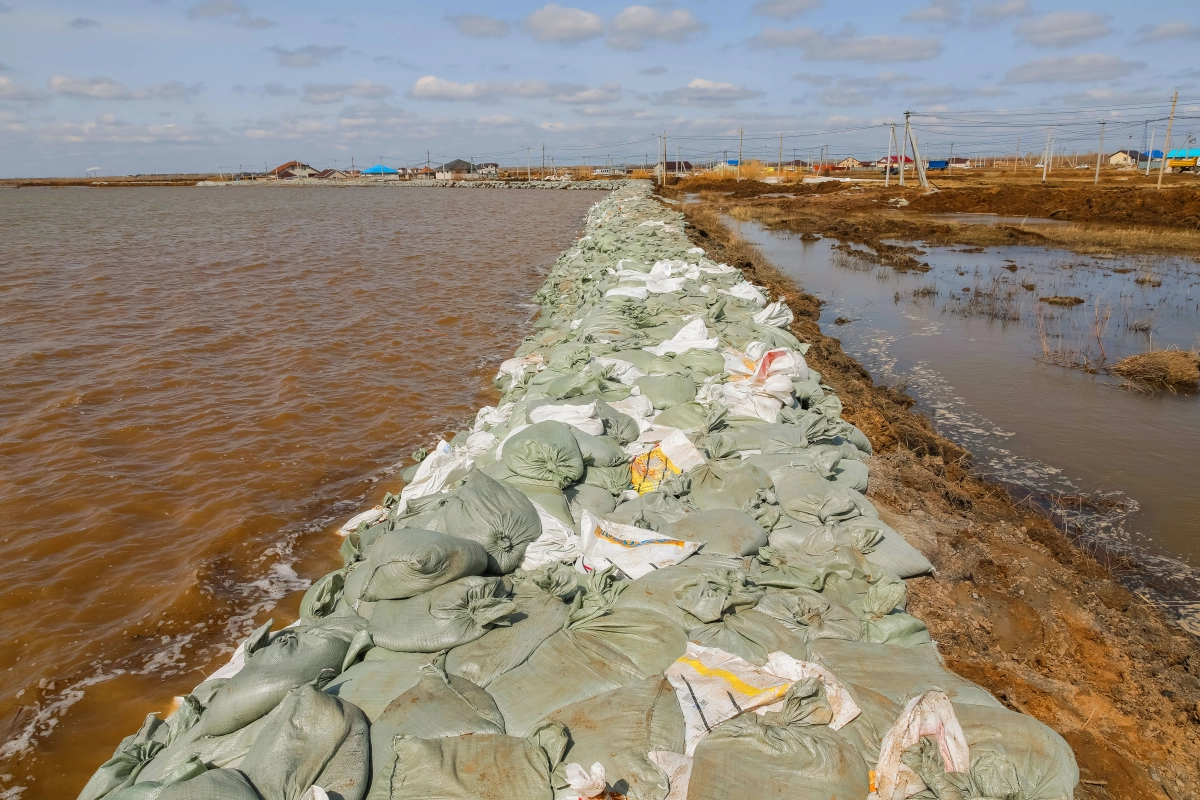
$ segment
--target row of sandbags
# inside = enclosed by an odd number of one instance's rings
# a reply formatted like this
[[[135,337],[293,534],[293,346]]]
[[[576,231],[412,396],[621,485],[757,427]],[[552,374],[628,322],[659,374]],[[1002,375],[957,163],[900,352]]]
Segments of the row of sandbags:
[[[996,798],[1055,800],[1070,797],[1079,775],[1067,744],[1042,723],[1006,709],[984,690],[946,670],[923,623],[906,613],[906,579],[933,569],[925,558],[882,520],[868,499],[870,440],[841,417],[841,403],[802,356],[807,348],[788,331],[792,312],[687,241],[681,216],[654,201],[646,184],[629,182],[590,209],[584,237],[558,260],[536,298],[541,308],[534,332],[501,367],[494,381],[502,396],[466,429],[417,453],[402,491],[342,526],[342,567],[316,581],[302,600],[300,621],[277,632],[270,621],[241,644],[229,664],[196,688],[164,722],[153,715],[94,776],[80,799],[261,797],[267,800],[481,798],[562,800],[615,795],[642,800],[708,800],[769,797]]]

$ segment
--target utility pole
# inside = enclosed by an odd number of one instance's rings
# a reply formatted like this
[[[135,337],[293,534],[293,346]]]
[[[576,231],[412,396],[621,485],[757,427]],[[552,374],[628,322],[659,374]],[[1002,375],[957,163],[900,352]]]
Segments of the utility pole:
[[[1149,149],[1147,151],[1147,156],[1146,177],[1149,177],[1153,155],[1153,146],[1156,133],[1156,125],[1151,130]]]
[[[530,149],[527,145],[526,149],[527,151],[527,181],[531,181],[531,160]]]
[[[743,148],[743,128],[739,126],[739,143],[738,154],[737,177],[737,181],[741,181],[741,167]]]
[[[681,173],[681,154],[680,156],[681,148],[677,144],[676,174],[676,176],[679,177]]]
[[[1051,136],[1052,128],[1048,128],[1047,135],[1047,140],[1043,158],[1043,170],[1042,183],[1045,184],[1047,178],[1049,166],[1049,160]]]
[[[918,140],[915,132],[910,128],[910,135],[912,138],[912,146],[914,154],[914,158],[915,170],[918,178],[919,184],[922,188],[928,189],[928,183],[925,168],[920,155],[918,147]]]
[[[1018,134],[1017,140],[1016,153],[1016,157],[1014,158],[1013,171],[1015,176],[1017,169],[1017,164],[1020,158],[1020,135]]]
[[[1163,156],[1160,160],[1160,172],[1156,189],[1160,190],[1162,184],[1163,176],[1168,158],[1173,122],[1178,96],[1178,91],[1175,91],[1173,98],[1164,147],[1164,151]]]
[[[895,123],[891,123],[890,127],[890,131],[887,160],[885,162],[885,188],[890,186],[890,176],[892,161],[893,146],[895,142]]]
[[[1100,123],[1100,133],[1099,142],[1095,172],[1094,185],[1098,185],[1100,174],[1100,168],[1103,151],[1104,125],[1106,121],[1102,120]]]
[[[952,171],[953,163],[953,142],[950,145],[950,155],[947,164],[947,172]]]
[[[778,175],[780,180],[782,180],[782,163],[783,141],[783,136],[782,131],[780,135],[779,154],[777,164],[777,169]]]
[[[905,187],[905,173],[907,157],[907,149],[909,140],[910,122],[910,112],[906,110],[905,115],[905,126],[903,140],[901,144],[900,167],[899,183],[901,187]]]

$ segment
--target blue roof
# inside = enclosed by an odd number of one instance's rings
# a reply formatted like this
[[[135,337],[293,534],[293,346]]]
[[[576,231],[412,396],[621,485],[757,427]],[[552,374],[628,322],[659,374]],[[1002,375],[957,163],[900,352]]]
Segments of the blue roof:
[[[377,164],[363,170],[361,174],[368,175],[394,174],[398,174],[397,170],[385,166],[381,164]]]
[[[1168,153],[1168,158],[1189,158],[1200,157],[1200,149],[1193,148],[1188,150],[1180,149],[1173,150]]]
[[[1161,159],[1164,153],[1160,150],[1156,149],[1152,151],[1143,151],[1140,155],[1144,158],[1148,157],[1152,159]]]

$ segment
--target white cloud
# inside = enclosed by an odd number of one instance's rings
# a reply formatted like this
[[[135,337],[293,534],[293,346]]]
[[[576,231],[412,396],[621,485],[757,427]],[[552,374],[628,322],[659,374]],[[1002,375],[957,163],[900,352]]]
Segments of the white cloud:
[[[90,18],[78,17],[68,23],[69,27],[77,29],[86,29],[100,27],[100,23],[96,20]]]
[[[297,68],[315,67],[325,61],[342,55],[348,48],[343,45],[332,46],[308,45],[292,50],[276,46],[267,49],[276,54],[279,64],[283,66]]]
[[[521,22],[522,29],[528,34],[539,41],[562,43],[577,43],[601,36],[604,31],[603,21],[598,15],[580,9],[564,7],[551,3],[532,13]]]
[[[794,18],[808,11],[816,9],[822,5],[822,0],[764,0],[752,6],[752,13],[776,19],[786,20]]]
[[[1146,63],[1127,61],[1107,54],[1088,54],[1074,56],[1042,58],[1014,67],[1008,71],[1004,82],[1016,84],[1069,82],[1076,83],[1092,82],[1123,77],[1135,71],[1146,67]]]
[[[6,77],[0,76],[0,100],[26,102],[42,102],[48,99],[48,95],[44,92],[26,88]]]
[[[378,99],[393,94],[394,90],[385,85],[373,83],[365,79],[352,84],[307,84],[304,88],[303,101],[312,104],[328,104],[342,102],[347,96],[368,99]]]
[[[111,114],[103,114],[88,122],[53,122],[42,126],[38,131],[38,139],[50,142],[128,144],[178,144],[217,143],[221,137],[213,131],[181,126],[173,123],[153,125],[139,125],[124,121]]]
[[[739,101],[761,96],[763,92],[752,90],[730,83],[716,82],[696,77],[685,87],[663,93],[657,96],[657,103],[671,105],[694,106],[727,106]]]
[[[60,75],[50,78],[50,88],[56,94],[75,98],[114,101],[159,100],[187,100],[199,94],[204,88],[202,84],[187,85],[177,81],[158,84],[141,89],[131,90],[112,78],[102,77],[83,79]]]
[[[1028,19],[1019,24],[1015,30],[1017,37],[1036,47],[1049,48],[1065,48],[1096,40],[1112,33],[1107,16],[1098,14],[1079,12],[1054,12],[1041,17]]]
[[[915,10],[905,15],[904,20],[911,22],[919,22],[953,24],[960,21],[963,13],[962,4],[963,0],[929,0],[929,5],[924,8]]]
[[[264,17],[255,17],[246,4],[237,0],[202,0],[187,11],[188,18],[199,20],[219,20],[232,21],[236,26],[254,29],[263,29],[275,26],[273,21]]]
[[[565,104],[603,104],[615,102],[620,99],[621,91],[619,84],[611,82],[596,88],[589,88],[583,85],[540,81],[500,82],[479,82],[461,83],[428,75],[418,79],[408,94],[411,98],[424,100],[481,102],[504,97],[518,97],[534,99],[546,99],[551,102]]]
[[[1172,39],[1200,39],[1200,27],[1185,21],[1180,20],[1169,22],[1155,26],[1146,25],[1138,28],[1139,37],[1135,43],[1142,44],[1162,42]]]
[[[795,48],[804,50],[803,59],[813,61],[860,61],[866,63],[891,63],[934,59],[942,52],[941,39],[884,35],[857,37],[852,26],[845,26],[839,32],[831,33],[803,27],[788,29],[765,28],[758,36],[751,40],[752,44],[770,48]]]
[[[622,10],[613,21],[606,43],[609,48],[626,51],[639,51],[644,49],[646,42],[656,40],[679,44],[706,30],[707,25],[699,20],[689,11],[679,9],[662,10],[636,4]]]
[[[823,106],[842,107],[867,106],[879,102],[883,93],[892,91],[892,86],[916,80],[914,76],[888,72],[883,72],[871,77],[864,77],[845,75],[833,76],[799,73],[793,76],[792,80],[804,82],[821,89],[821,92],[801,98],[805,101],[816,101]]]
[[[1029,0],[1000,0],[996,2],[977,3],[972,10],[977,21],[984,22],[997,22],[1016,17],[1028,16],[1032,14],[1032,10]]]
[[[491,38],[502,38],[508,36],[510,32],[510,24],[506,21],[476,14],[462,14],[449,18],[459,33],[467,37],[484,39]]]

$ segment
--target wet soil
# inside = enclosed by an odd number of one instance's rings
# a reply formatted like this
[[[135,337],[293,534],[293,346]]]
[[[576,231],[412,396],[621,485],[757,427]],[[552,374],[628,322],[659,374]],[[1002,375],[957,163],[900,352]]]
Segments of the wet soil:
[[[807,358],[844,401],[844,417],[864,430],[875,446],[870,497],[886,520],[923,551],[937,568],[933,576],[910,580],[910,611],[925,621],[950,668],[989,690],[1009,707],[1035,717],[1059,731],[1073,747],[1082,773],[1078,798],[1195,798],[1200,772],[1200,642],[1169,622],[1160,610],[1118,585],[1111,564],[1081,550],[1033,505],[1018,504],[1005,488],[972,475],[970,453],[936,433],[929,419],[913,411],[914,400],[896,389],[875,385],[866,370],[818,327],[821,300],[800,290],[751,246],[734,236],[711,209],[687,205],[690,237],[713,257],[741,268],[748,279],[783,297],[797,316],[791,332],[812,345]]]
[[[1174,186],[1162,191],[1142,187],[1114,186],[1073,186],[1051,187],[1035,185],[948,188],[913,199],[910,210],[926,213],[969,212],[1018,216],[1022,215],[1083,222],[1200,228],[1200,187]]]

